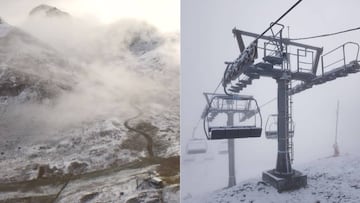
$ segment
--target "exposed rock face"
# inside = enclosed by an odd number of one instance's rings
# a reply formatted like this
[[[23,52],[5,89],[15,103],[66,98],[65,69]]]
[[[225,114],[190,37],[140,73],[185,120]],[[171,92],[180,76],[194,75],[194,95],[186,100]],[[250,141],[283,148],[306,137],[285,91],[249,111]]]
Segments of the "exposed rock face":
[[[31,16],[35,16],[39,15],[49,17],[67,17],[71,16],[67,13],[58,9],[58,8],[50,6],[45,4],[42,4],[32,9],[29,14]]]
[[[85,172],[87,167],[88,167],[88,164],[86,163],[81,163],[74,161],[76,162],[72,162],[69,166],[68,169],[68,173],[75,175],[80,174]]]
[[[54,177],[58,176],[59,177],[63,175],[64,174],[62,170],[55,167],[50,167],[47,163],[45,166],[45,164],[43,165],[39,165],[37,166],[38,172],[37,178],[45,178]]]
[[[91,202],[91,200],[92,200],[97,196],[99,195],[99,192],[92,192],[94,193],[90,193],[85,195],[80,199],[80,203],[84,203]]]

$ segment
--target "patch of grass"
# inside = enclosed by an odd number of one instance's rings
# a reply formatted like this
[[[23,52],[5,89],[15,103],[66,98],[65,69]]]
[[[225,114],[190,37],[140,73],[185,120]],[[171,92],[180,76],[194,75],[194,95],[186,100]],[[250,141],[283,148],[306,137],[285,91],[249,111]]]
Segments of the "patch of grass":
[[[163,158],[160,161],[160,165],[158,168],[158,172],[161,177],[163,177],[164,181],[168,184],[174,184],[179,183],[180,179],[179,173],[180,171],[180,157],[178,156],[173,156],[175,157]]]
[[[128,138],[121,143],[120,148],[123,149],[127,149],[137,151],[142,151],[145,149],[146,149],[147,144],[146,140],[143,136],[139,135],[138,136],[135,132],[131,132],[128,134]]]
[[[163,177],[163,180],[169,185],[175,184],[179,184],[180,182],[180,176],[178,175],[174,176],[168,177]]]
[[[95,198],[95,197],[99,195],[99,194],[98,192],[94,192],[83,196],[80,200],[80,203],[85,203],[90,201]]]
[[[16,198],[4,200],[0,200],[0,203],[35,203],[33,202],[41,203],[52,203],[54,200],[56,195],[52,194],[53,195],[36,196],[24,197],[20,198]]]
[[[135,128],[140,131],[145,132],[147,134],[151,135],[155,135],[159,130],[159,128],[151,124],[150,122],[140,121],[140,122],[136,124]]]

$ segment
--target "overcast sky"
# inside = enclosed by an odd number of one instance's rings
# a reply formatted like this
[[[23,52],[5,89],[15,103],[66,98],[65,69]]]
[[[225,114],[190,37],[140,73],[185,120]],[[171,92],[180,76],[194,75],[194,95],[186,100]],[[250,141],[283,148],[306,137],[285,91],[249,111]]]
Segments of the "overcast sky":
[[[181,137],[183,161],[186,157],[186,145],[205,105],[205,100],[201,92],[213,92],[221,79],[225,68],[224,61],[233,61],[239,54],[237,44],[231,33],[232,28],[236,28],[257,33],[263,32],[271,22],[275,20],[293,4],[296,0],[272,0],[268,1],[254,0],[250,1],[240,0],[228,0],[224,1],[208,0],[182,0],[181,11],[181,55],[182,59],[181,80]],[[336,102],[340,99],[339,143],[341,153],[360,154],[359,146],[360,140],[359,109],[360,97],[357,89],[360,85],[360,74],[354,74],[307,90],[294,96],[294,118],[296,125],[294,142],[295,148],[295,158],[294,167],[299,164],[333,155],[332,145],[334,143]],[[359,1],[353,0],[340,1],[336,0],[321,0],[315,1],[305,0],[289,14],[280,23],[290,26],[290,37],[303,37],[327,33],[360,26]],[[182,162],[181,172],[182,196],[195,195],[219,189],[227,185],[227,157],[216,154],[219,148],[219,141],[208,141],[209,153],[203,156],[195,156],[195,162]],[[249,178],[261,178],[261,172],[275,167],[277,144],[275,140],[266,140],[264,134],[259,138],[236,140],[236,160],[237,182]],[[242,93],[255,96],[260,105],[276,97],[276,81],[267,77],[253,81],[253,85],[247,87]],[[326,52],[348,41],[360,42],[360,31],[331,37],[312,40],[302,41],[302,43],[323,47]],[[263,117],[263,128],[268,114],[277,113],[276,101],[261,109]],[[196,136],[205,137],[200,124]],[[216,159],[211,161],[207,160],[212,156]]]
[[[180,17],[180,0],[153,0],[151,1],[145,0],[68,0],[0,0],[0,16],[4,18],[9,24],[18,25],[24,22],[30,10],[35,7],[41,4],[46,4],[54,6],[77,17],[84,18],[92,18],[104,23],[110,23],[115,21],[120,18],[134,18],[145,19],[149,22],[155,24],[160,30],[167,31],[179,31]]]

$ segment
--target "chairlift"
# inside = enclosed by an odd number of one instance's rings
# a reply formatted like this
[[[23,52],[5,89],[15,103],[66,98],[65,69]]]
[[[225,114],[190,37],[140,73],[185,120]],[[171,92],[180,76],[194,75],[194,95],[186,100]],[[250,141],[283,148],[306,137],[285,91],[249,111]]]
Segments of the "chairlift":
[[[228,154],[228,144],[227,140],[223,140],[225,141],[222,141],[219,143],[219,147],[218,154],[224,155]]]
[[[193,162],[195,161],[195,157],[193,156],[187,155],[189,156],[184,155],[183,157],[182,155],[182,160],[184,163],[188,163]]]
[[[267,119],[265,126],[265,137],[268,139],[276,139],[278,138],[277,127],[277,118],[278,118],[277,114],[271,114]],[[289,127],[289,136],[292,137],[294,136],[294,124],[292,120],[290,120]]]
[[[259,107],[256,100],[252,96],[238,95],[233,95],[215,94],[205,93],[208,103],[208,109],[205,115],[204,120],[204,129],[208,139],[230,139],[241,138],[260,137],[262,130],[262,120]],[[224,124],[225,119],[221,119],[221,115],[225,115],[229,118]],[[213,114],[212,112],[216,112],[216,118],[210,117],[208,116]],[[228,122],[231,120],[231,123]]]
[[[203,154],[207,152],[208,147],[205,139],[199,138],[193,138],[187,143],[186,150],[187,154],[193,155],[198,154]]]
[[[186,146],[186,150],[187,154],[191,155],[200,154],[206,153],[208,148],[206,141],[204,138],[197,138],[195,135],[195,134],[197,127],[193,128],[192,137],[189,142],[188,142]]]

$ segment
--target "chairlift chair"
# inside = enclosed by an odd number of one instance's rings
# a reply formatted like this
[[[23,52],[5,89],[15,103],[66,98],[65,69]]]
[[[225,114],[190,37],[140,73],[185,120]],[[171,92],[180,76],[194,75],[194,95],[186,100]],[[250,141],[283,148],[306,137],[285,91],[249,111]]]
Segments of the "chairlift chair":
[[[189,155],[203,154],[207,152],[208,146],[206,142],[206,139],[197,137],[195,135],[197,128],[197,126],[193,128],[192,135],[191,139],[189,141],[186,146],[186,153]],[[213,115],[212,115],[210,116],[215,116]]]
[[[215,139],[230,139],[241,138],[260,137],[262,130],[262,120],[259,108],[256,100],[252,96],[238,95],[233,95],[215,94],[205,93],[208,103],[208,110],[206,115],[204,119],[204,129],[208,139],[212,140]],[[209,119],[208,115],[211,115],[211,112],[217,112],[217,117],[224,114],[228,116],[231,115],[233,122],[231,125],[220,121],[216,118]],[[247,119],[235,119],[237,114],[241,117]]]
[[[193,138],[187,143],[186,150],[187,154],[191,155],[198,154],[202,154],[207,152],[208,147],[205,139],[199,138]]]
[[[219,144],[219,147],[218,154],[224,155],[228,154],[228,143],[225,139],[223,142],[222,140]]]
[[[271,114],[267,119],[265,126],[265,137],[268,139],[276,139],[278,138],[277,127],[277,114]],[[291,119],[289,125],[289,136],[292,137],[294,136],[294,124]]]

